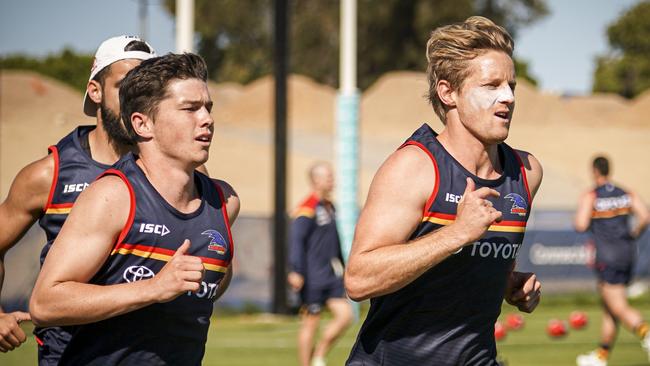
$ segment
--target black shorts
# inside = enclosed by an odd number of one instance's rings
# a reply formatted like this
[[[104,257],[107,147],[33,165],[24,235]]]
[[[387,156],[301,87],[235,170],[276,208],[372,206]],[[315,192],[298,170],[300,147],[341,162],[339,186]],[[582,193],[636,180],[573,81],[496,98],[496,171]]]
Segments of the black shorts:
[[[311,288],[307,285],[302,289],[301,294],[303,305],[303,309],[308,313],[314,315],[319,314],[322,310],[323,307],[329,299],[336,298],[346,298],[343,281],[337,281],[337,282],[328,287],[320,288]]]
[[[620,284],[627,285],[631,282],[632,276],[632,266],[630,266],[623,268],[609,266],[602,263],[598,263],[595,267],[595,271],[599,281],[604,282],[610,284]]]

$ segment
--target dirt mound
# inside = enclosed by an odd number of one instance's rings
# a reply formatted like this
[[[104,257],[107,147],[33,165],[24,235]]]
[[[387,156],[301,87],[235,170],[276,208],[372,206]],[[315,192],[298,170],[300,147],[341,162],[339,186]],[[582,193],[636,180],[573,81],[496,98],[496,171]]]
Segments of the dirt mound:
[[[428,85],[425,73],[401,71],[387,73],[379,79],[363,94],[360,107],[361,123],[361,136],[381,136],[386,137],[400,135],[405,138],[422,123],[427,122],[435,129],[441,129],[442,125],[427,100]]]
[[[47,154],[47,147],[55,143],[79,124],[95,124],[94,120],[84,115],[82,109],[82,96],[79,92],[56,80],[32,72],[18,71],[2,71],[0,79],[0,197],[5,197],[12,179],[24,165]]]
[[[314,130],[324,132],[333,132],[334,120],[334,105],[336,93],[333,88],[318,84],[311,79],[300,75],[291,75],[288,80],[288,123],[290,127],[302,130]],[[250,126],[255,126],[268,129],[272,127],[274,112],[274,81],[272,77],[268,76],[257,80],[243,87],[239,93],[238,97],[215,111],[215,120],[230,124]],[[216,84],[218,89],[221,84]]]
[[[518,80],[516,95],[517,104],[508,144],[532,152],[542,163],[545,169],[545,179],[535,203],[536,208],[574,208],[579,192],[590,186],[588,165],[594,154],[605,153],[612,158],[616,179],[650,201],[650,169],[639,168],[638,160],[650,155],[650,124],[646,117],[650,112],[650,91],[629,102],[617,96],[599,94],[586,97],[563,98],[556,95],[542,93],[524,80]],[[243,199],[242,213],[268,215],[272,212],[274,83],[272,77],[265,77],[244,86],[234,83],[208,84],[215,107],[216,134],[207,166],[211,174],[230,181]],[[59,82],[30,72],[3,71],[0,75],[0,197],[4,197],[14,176],[26,164],[46,154],[46,146],[53,144],[79,124],[95,124],[94,119],[83,116],[81,105],[83,95]],[[383,76],[362,95],[360,107],[360,167],[359,198],[362,203],[373,175],[384,159],[420,125],[427,121],[436,131],[443,128],[425,98],[428,88],[425,73],[393,72]],[[304,170],[315,160],[334,160],[335,107],[336,91],[330,87],[321,85],[304,76],[292,75],[289,79],[289,174],[288,178],[289,208],[298,203],[309,190]]]

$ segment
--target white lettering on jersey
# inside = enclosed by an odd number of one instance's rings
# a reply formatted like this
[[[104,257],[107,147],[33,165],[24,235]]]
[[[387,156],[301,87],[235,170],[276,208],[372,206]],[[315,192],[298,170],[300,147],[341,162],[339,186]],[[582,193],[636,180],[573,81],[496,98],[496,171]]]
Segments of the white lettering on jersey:
[[[86,189],[89,185],[90,184],[83,182],[85,183],[78,183],[68,184],[64,185],[63,193],[66,194],[78,192],[81,192]]]
[[[453,203],[459,203],[462,198],[462,195],[457,195],[449,193],[446,193],[445,197],[445,201]]]
[[[315,220],[317,225],[320,226],[326,225],[332,222],[332,217],[330,213],[329,213],[327,209],[321,206],[317,206],[315,210]]]
[[[481,242],[477,241],[472,244],[471,256],[479,256],[485,258],[492,258],[515,259],[521,244],[511,243],[499,243]]]
[[[596,211],[608,211],[618,209],[627,208],[631,207],[632,203],[631,199],[629,195],[626,194],[621,196],[616,197],[598,198],[595,200],[594,207]]]
[[[219,287],[219,283],[207,283],[202,280],[199,290],[195,292],[189,291],[187,293],[188,297],[193,295],[199,298],[206,298],[210,300],[214,299],[216,297],[216,293]]]
[[[144,233],[151,234],[149,233],[157,234],[161,236],[164,236],[171,232],[170,231],[165,225],[152,224],[148,223],[141,223],[140,225],[139,232]]]

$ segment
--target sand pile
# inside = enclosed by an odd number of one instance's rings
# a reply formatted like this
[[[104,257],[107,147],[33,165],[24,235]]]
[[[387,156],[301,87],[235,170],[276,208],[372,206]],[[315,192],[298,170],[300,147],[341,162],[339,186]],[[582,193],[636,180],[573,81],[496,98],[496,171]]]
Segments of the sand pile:
[[[32,72],[10,71],[2,71],[0,81],[0,197],[4,198],[14,177],[20,168],[28,163],[46,155],[48,146],[55,143],[79,124],[94,124],[95,120],[84,115],[82,109],[82,95],[73,89],[60,82]]]
[[[573,208],[580,192],[590,186],[588,165],[594,154],[605,152],[613,159],[615,178],[650,202],[650,170],[644,160],[650,153],[650,123],[645,116],[650,115],[650,91],[631,101],[612,95],[567,98],[541,93],[525,81],[519,80],[516,92],[517,104],[508,144],[532,152],[542,163],[545,169],[545,179],[535,203],[537,209]],[[210,84],[209,88],[215,105],[216,134],[207,166],[213,176],[221,177],[231,182],[243,199],[242,213],[268,215],[273,209],[273,78],[266,77],[244,86],[234,83]],[[21,167],[44,154],[47,146],[66,134],[78,124],[95,122],[82,114],[80,94],[56,81],[32,73],[20,72],[2,72],[0,107],[0,197],[5,197],[10,182]],[[362,95],[360,115],[361,142],[360,149],[360,201],[364,200],[372,177],[381,163],[415,128],[427,121],[436,131],[443,128],[426,101],[427,83],[424,73],[394,72],[383,76]],[[332,160],[334,156],[335,107],[336,91],[303,76],[292,75],[289,80],[289,168],[288,187],[289,207],[296,205],[308,191],[305,170],[313,160]]]
[[[298,75],[291,75],[288,80],[288,122],[291,127],[300,130],[317,131],[331,133],[334,116],[334,106],[336,91],[331,87],[318,84],[306,77]],[[274,83],[272,77],[267,76],[237,89],[237,97],[224,104],[221,109],[215,109],[214,116],[216,121],[241,126],[250,126],[267,129],[271,129],[274,116]],[[214,89],[220,90],[223,84],[217,84]],[[234,89],[233,84],[227,84],[226,88]]]

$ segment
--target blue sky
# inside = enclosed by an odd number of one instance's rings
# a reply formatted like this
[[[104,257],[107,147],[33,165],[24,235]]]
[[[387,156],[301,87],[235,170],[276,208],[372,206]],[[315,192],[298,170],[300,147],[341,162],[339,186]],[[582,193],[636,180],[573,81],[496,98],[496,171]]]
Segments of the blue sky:
[[[608,52],[606,26],[639,0],[547,0],[552,13],[548,17],[528,28],[521,30],[516,41],[516,55],[530,63],[531,73],[539,79],[541,89],[562,93],[588,93],[591,88],[595,56]],[[40,56],[59,51],[66,45],[78,51],[92,53],[103,39],[114,35],[139,33],[138,0],[58,0],[3,0],[0,4],[0,55],[11,53],[24,53]],[[159,0],[148,0],[148,40],[160,54],[174,51],[174,19],[165,12]]]

